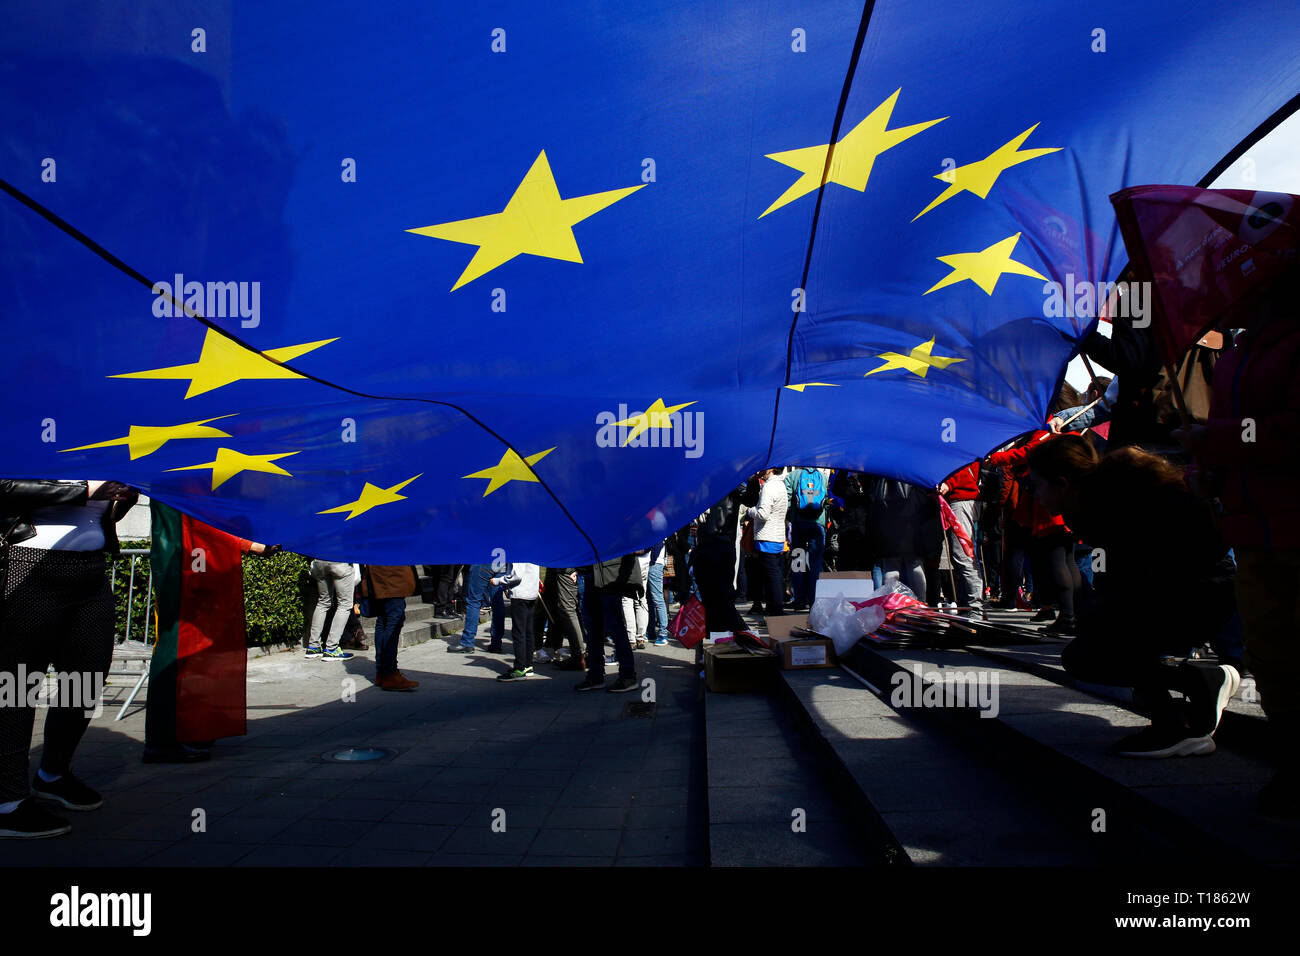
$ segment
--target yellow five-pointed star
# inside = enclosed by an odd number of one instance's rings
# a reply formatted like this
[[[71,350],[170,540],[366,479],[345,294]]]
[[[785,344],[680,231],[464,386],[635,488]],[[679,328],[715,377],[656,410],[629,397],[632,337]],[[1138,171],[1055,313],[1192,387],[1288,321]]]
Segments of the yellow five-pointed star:
[[[422,475],[421,473],[406,480],[388,488],[380,488],[368,482],[364,483],[362,491],[357,499],[339,506],[321,511],[316,514],[327,514],[348,512],[347,521],[377,506],[404,500],[408,497],[397,493]]]
[[[696,403],[692,402],[666,407],[662,398],[657,398],[653,404],[643,413],[621,421],[615,422],[617,426],[629,425],[633,427],[623,442],[624,447],[634,438],[651,428],[672,429],[671,413]]]
[[[580,263],[584,262],[571,227],[641,188],[646,184],[565,199],[561,198],[544,149],[533,163],[502,212],[484,216],[405,230],[412,233],[478,246],[478,250],[453,286],[453,291],[522,254]]]
[[[290,473],[272,462],[299,453],[293,452],[263,455],[249,455],[228,448],[218,447],[214,461],[200,464],[169,469],[166,471],[175,471],[212,469],[212,477],[211,490],[215,491],[219,486],[242,471],[254,471],[293,477]]]
[[[840,387],[831,383],[809,382],[811,383],[794,384],[783,386],[786,388],[802,393],[808,387]]]
[[[467,479],[472,478],[489,478],[489,483],[482,497],[487,496],[510,481],[540,482],[530,468],[559,446],[553,447],[522,459],[513,449],[507,449],[498,464],[463,477]]]
[[[276,362],[287,362],[338,339],[329,339],[272,349],[261,352],[252,351],[209,327],[206,332],[199,359],[196,363],[157,369],[113,375],[108,377],[136,379],[189,380],[190,384],[184,397],[187,399],[244,379],[290,379],[303,377],[298,373],[276,364]]]
[[[1007,273],[1033,277],[1047,281],[1045,277],[1030,267],[1010,258],[1021,234],[1019,232],[980,251],[972,253],[961,253],[937,257],[938,260],[952,267],[953,271],[927,290],[925,294],[967,279],[972,281],[991,296],[1001,275]]]
[[[836,143],[833,151],[829,170],[825,169],[829,144],[795,149],[765,155],[769,158],[801,172],[801,177],[761,214],[760,218],[814,191],[824,182],[834,182],[860,192],[865,191],[876,157],[914,135],[948,118],[944,117],[908,126],[891,129],[887,127],[901,89],[896,91]]]
[[[882,365],[864,374],[864,377],[880,372],[898,368],[902,368],[923,378],[927,376],[928,371],[932,367],[942,370],[955,363],[965,361],[963,358],[934,356],[931,354],[936,339],[933,335],[931,339],[912,349],[908,355],[892,352],[882,353],[875,357],[886,360]]]
[[[1010,167],[1059,150],[1062,148],[1039,148],[1024,150],[1018,149],[1039,124],[1035,124],[985,158],[935,175],[934,178],[950,183],[948,187],[915,217],[914,221],[935,207],[963,191],[969,191],[983,199],[987,197],[1001,173]]]
[[[126,436],[62,450],[61,453],[122,445],[128,446],[130,459],[134,460],[155,452],[170,440],[191,438],[232,437],[227,433],[206,423],[233,416],[233,414],[210,419],[170,426],[151,426],[131,425]]]

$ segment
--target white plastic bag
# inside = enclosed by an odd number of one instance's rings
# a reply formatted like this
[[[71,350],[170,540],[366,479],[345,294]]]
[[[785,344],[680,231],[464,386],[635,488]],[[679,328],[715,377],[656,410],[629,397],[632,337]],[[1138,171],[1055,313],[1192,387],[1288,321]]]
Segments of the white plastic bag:
[[[863,629],[876,614],[864,616],[842,593],[832,598],[817,599],[810,610],[809,619],[809,628],[831,639],[838,657],[846,654],[869,630]],[[873,630],[880,625],[878,619],[869,629]],[[883,612],[878,618],[883,621]],[[875,611],[869,608],[862,610]]]

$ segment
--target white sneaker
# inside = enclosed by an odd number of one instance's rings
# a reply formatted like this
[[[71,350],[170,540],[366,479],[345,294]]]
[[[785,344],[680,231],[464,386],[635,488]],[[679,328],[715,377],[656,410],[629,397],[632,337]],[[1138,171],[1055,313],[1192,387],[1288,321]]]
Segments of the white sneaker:
[[[554,658],[550,651],[545,648],[543,648],[535,652],[534,657],[535,661],[542,663],[546,663],[551,662]]]

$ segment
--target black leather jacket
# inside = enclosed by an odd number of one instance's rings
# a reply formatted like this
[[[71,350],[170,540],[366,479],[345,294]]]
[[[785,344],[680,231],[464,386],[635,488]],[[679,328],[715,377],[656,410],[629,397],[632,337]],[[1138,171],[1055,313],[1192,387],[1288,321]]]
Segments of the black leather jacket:
[[[85,505],[88,500],[88,483],[83,481],[69,483],[50,480],[20,479],[0,479],[0,545],[17,545],[35,536],[36,530],[31,521],[31,512],[39,508],[60,505]],[[110,501],[102,519],[106,551],[115,554],[120,550],[115,525],[133,505],[132,501]]]

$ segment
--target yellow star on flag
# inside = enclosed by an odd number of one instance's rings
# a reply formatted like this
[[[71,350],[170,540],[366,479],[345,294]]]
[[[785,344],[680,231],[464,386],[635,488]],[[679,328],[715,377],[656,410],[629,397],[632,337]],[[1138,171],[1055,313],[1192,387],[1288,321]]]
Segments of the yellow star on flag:
[[[954,270],[927,290],[926,294],[967,279],[972,281],[991,296],[1001,275],[1007,273],[1033,277],[1046,281],[1046,277],[1028,266],[1010,258],[1021,234],[1019,232],[980,251],[972,253],[958,253],[936,258]]]
[[[786,388],[802,393],[808,387],[841,387],[831,383],[809,382],[811,383],[794,384],[783,386]]]
[[[491,467],[463,477],[470,478],[488,478],[487,491],[483,492],[484,499],[503,485],[513,481],[539,481],[538,477],[533,472],[532,467],[556,449],[557,445],[522,459],[513,448],[507,448],[505,454],[501,456],[501,460]]]
[[[904,369],[924,379],[931,367],[942,370],[955,363],[965,361],[963,358],[935,356],[931,354],[936,339],[932,335],[931,339],[912,349],[908,355],[892,352],[882,353],[875,357],[886,360],[882,365],[864,374],[864,377],[880,372],[900,368]]]
[[[199,421],[170,426],[154,426],[130,425],[126,436],[62,450],[61,453],[124,445],[128,447],[130,460],[135,460],[155,452],[170,440],[191,438],[232,437],[227,433],[206,423],[234,416],[232,414]]]
[[[835,144],[829,170],[825,169],[829,144],[794,149],[766,154],[768,158],[797,170],[803,175],[761,214],[760,218],[814,191],[824,182],[833,182],[861,192],[865,191],[876,157],[918,133],[948,118],[944,117],[908,126],[887,129],[897,98],[901,92],[901,87],[889,97]]]
[[[938,197],[913,218],[913,222],[932,209],[963,191],[969,191],[985,199],[1002,172],[1013,166],[1047,154],[1059,151],[1060,147],[1023,150],[1018,149],[1039,124],[1035,124],[985,158],[933,176],[950,184]]]
[[[629,425],[633,427],[623,442],[624,447],[633,439],[651,428],[666,429],[672,429],[671,413],[694,404],[694,401],[672,406],[666,407],[662,398],[657,398],[653,404],[644,412],[627,419],[613,423],[617,426]]]
[[[641,188],[646,184],[570,198],[561,198],[546,153],[542,149],[501,213],[405,230],[412,233],[477,246],[478,250],[451,289],[455,290],[520,255],[525,254],[579,263],[583,262],[572,227]]]
[[[316,514],[327,514],[349,512],[346,521],[378,506],[404,500],[407,496],[397,493],[421,476],[421,473],[406,480],[388,488],[381,488],[368,482],[364,483],[362,491],[357,499],[339,506],[321,511]]]
[[[276,364],[276,362],[287,362],[338,339],[334,338],[257,352],[249,349],[209,327],[206,332],[198,361],[189,364],[109,376],[117,378],[171,380],[189,380],[190,384],[183,398],[187,399],[244,379],[284,379],[303,378],[301,374]]]
[[[254,471],[293,477],[290,473],[272,462],[299,453],[293,452],[263,455],[249,455],[228,448],[218,447],[214,461],[165,470],[174,471],[212,469],[212,479],[211,490],[215,491],[223,483],[243,471]]]

